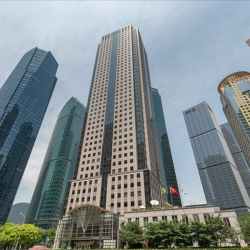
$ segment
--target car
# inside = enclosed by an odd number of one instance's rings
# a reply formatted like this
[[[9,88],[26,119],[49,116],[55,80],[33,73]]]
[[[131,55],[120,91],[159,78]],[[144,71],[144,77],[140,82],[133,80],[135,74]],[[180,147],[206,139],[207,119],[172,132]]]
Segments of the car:
[[[31,248],[28,249],[31,250],[49,250],[51,249],[45,246],[34,246]]]

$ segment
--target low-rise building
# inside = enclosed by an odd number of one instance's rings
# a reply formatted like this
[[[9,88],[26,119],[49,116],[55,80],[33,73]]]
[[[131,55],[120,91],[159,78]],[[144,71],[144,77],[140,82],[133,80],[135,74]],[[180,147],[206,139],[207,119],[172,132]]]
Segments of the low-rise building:
[[[107,210],[93,205],[87,204],[76,207],[67,213],[59,223],[58,225],[54,248],[54,249],[58,248],[67,249],[67,247],[82,248],[115,248],[120,245],[118,240],[119,238],[119,224],[130,222],[138,222],[141,227],[146,227],[148,223],[156,223],[160,221],[183,221],[187,223],[191,221],[197,221],[204,222],[210,216],[221,216],[226,223],[237,231],[241,231],[238,223],[236,214],[234,210],[224,210],[222,211],[217,207],[209,205],[198,205],[183,207],[164,208],[162,209],[155,208],[127,212],[119,216],[119,221],[117,215]],[[240,240],[241,247],[246,245],[244,241]],[[229,240],[224,246],[232,246]]]

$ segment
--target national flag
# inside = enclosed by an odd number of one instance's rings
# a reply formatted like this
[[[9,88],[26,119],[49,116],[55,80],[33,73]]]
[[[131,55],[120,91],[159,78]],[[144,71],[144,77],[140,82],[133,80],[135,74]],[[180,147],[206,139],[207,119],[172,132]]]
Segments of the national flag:
[[[162,195],[163,194],[167,194],[168,192],[166,188],[162,187],[160,187]]]
[[[174,189],[174,188],[170,186],[170,193],[174,194],[175,195],[179,195],[178,191]]]

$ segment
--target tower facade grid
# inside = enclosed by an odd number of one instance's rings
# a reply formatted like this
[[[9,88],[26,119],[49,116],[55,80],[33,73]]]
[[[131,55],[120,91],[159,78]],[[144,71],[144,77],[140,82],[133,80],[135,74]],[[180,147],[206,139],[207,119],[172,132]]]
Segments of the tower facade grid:
[[[26,53],[22,58],[8,78],[5,82],[0,90],[0,208],[0,224],[5,223],[13,202],[32,149],[43,119],[57,80],[55,76],[58,66],[57,62],[51,53],[38,48],[34,48]]]
[[[243,71],[232,74],[223,79],[218,86],[218,90],[221,96],[221,101],[223,106],[223,110],[231,127],[239,145],[249,166],[250,166],[250,113],[250,73]]]
[[[78,171],[75,179],[71,181],[71,185],[66,212],[81,204],[92,204],[111,210],[116,213],[123,213],[142,206],[150,206],[150,200],[156,199],[163,205],[163,198],[160,191],[160,186],[164,186],[163,181],[159,145],[157,139],[157,132],[148,66],[146,53],[138,29],[129,25],[123,28],[102,37],[97,52],[87,110],[87,115],[80,162],[78,167]]]
[[[192,146],[199,173],[207,202],[212,205],[220,207],[222,210],[235,209],[237,215],[248,212],[250,207],[250,200],[247,192],[231,153],[215,116],[213,112],[206,102],[203,102],[183,112],[188,132]]]
[[[56,227],[63,214],[65,204],[67,197],[68,181],[71,180],[74,176],[77,160],[78,152],[81,140],[81,136],[83,128],[83,124],[85,115],[85,107],[77,99],[72,97],[64,106],[59,115],[54,128],[46,154],[35,189],[26,218],[26,222],[34,224],[43,228],[47,229]]]

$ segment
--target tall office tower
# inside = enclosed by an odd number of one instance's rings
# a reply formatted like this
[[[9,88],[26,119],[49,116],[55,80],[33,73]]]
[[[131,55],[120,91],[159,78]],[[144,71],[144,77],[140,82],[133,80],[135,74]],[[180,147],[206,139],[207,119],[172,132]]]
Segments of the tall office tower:
[[[220,126],[224,137],[226,141],[233,158],[241,177],[245,187],[250,198],[250,169],[243,154],[239,145],[229,124],[230,123],[225,123],[221,125]]]
[[[6,222],[11,222],[16,224],[20,224],[24,223],[24,219],[27,214],[28,209],[29,205],[29,203],[21,202],[23,203],[17,203],[13,205],[12,205],[11,209],[9,213],[9,215]],[[24,214],[24,218],[23,216]]]
[[[221,101],[223,106],[223,110],[232,129],[242,151],[249,166],[250,166],[250,104],[250,73],[242,71],[243,72],[237,72],[230,75],[223,79],[219,85],[218,90],[221,95]]]
[[[249,211],[250,205],[250,200],[234,161],[226,142],[220,127],[212,110],[205,102],[203,102],[183,112],[188,132],[190,138],[196,161],[199,173],[207,202],[212,205],[220,207],[222,210],[235,209],[238,216],[239,215],[248,211]]]
[[[27,215],[26,220],[28,223],[32,223],[45,229],[48,229],[52,227],[56,228],[58,221],[62,218],[67,193],[68,181],[73,179],[77,161],[78,152],[80,144],[85,114],[85,108],[77,99],[72,97],[64,106],[59,115],[51,138],[43,164],[41,170]]]
[[[93,204],[121,214],[125,211],[129,211],[142,205],[149,206],[152,199],[158,200],[163,205],[163,198],[160,189],[163,184],[161,161],[158,141],[148,64],[147,57],[138,29],[129,25],[123,28],[102,37],[98,48],[89,97],[87,118],[80,163],[76,179],[72,181],[67,207],[67,211],[81,204]]]
[[[52,94],[56,83],[57,78],[55,77],[58,65],[55,59],[51,53],[37,48],[34,48],[26,53],[17,65],[0,90],[0,208],[0,225],[6,221],[27,163],[36,138]]]
[[[157,126],[158,137],[160,148],[161,157],[162,161],[162,165],[163,169],[162,169],[164,180],[165,187],[169,190],[170,186],[179,191],[178,186],[175,170],[173,161],[169,142],[165,121],[162,103],[161,96],[156,88],[152,88],[152,92],[154,105],[155,114]],[[172,195],[169,191],[167,195],[168,200],[168,204],[169,203],[175,206],[179,206],[183,205],[181,203],[180,196]]]

